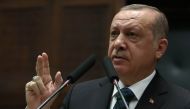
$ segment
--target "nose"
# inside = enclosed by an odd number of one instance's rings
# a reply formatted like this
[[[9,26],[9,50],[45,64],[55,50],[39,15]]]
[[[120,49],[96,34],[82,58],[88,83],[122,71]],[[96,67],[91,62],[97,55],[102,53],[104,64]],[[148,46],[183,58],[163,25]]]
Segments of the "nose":
[[[118,50],[123,50],[127,48],[127,45],[125,40],[126,40],[124,36],[121,34],[115,39],[114,44],[114,48],[116,48]]]

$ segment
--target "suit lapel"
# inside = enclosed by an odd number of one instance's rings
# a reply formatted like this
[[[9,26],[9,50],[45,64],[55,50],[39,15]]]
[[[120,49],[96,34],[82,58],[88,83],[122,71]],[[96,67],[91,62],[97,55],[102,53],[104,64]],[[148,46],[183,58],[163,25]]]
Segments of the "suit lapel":
[[[159,109],[165,104],[168,92],[168,87],[167,83],[164,79],[163,80],[157,72],[155,76],[153,79],[145,90],[145,91],[139,101],[135,109]],[[97,88],[96,93],[92,94],[93,98],[91,103],[93,103],[89,109],[108,109],[110,105],[110,102],[112,94],[113,88],[113,84],[110,83],[109,79],[107,79],[106,77],[100,81],[98,85],[97,83]]]
[[[99,82],[98,87],[96,93],[94,93],[93,98],[94,98],[93,101],[94,105],[91,106],[95,106],[89,109],[108,109],[110,102],[111,97],[113,89],[113,86],[107,78],[104,78],[103,80]]]
[[[167,85],[166,83],[168,82],[166,82],[162,79],[158,73],[156,73],[155,77],[153,79],[145,90],[145,91],[139,101],[135,109],[160,109],[163,105],[165,102],[166,96],[168,92],[167,89]]]

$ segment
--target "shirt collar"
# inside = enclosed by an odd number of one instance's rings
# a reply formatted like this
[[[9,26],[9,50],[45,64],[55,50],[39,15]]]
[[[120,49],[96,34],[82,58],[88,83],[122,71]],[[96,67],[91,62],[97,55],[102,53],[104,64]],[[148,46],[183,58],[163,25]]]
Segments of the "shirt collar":
[[[128,88],[132,90],[134,94],[137,99],[138,100],[139,100],[143,93],[146,88],[155,75],[156,71],[154,70],[149,76],[138,82],[128,87]],[[125,87],[123,83],[119,80],[118,84],[121,89]],[[114,85],[114,89],[113,92],[112,97],[117,93],[117,89]]]

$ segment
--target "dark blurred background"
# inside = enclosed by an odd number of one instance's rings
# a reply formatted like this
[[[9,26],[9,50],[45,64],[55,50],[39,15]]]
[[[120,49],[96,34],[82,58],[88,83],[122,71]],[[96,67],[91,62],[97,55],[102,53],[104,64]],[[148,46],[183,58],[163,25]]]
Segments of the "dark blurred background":
[[[190,22],[188,21],[190,17],[190,10],[187,1],[180,0],[127,0],[129,1],[121,0],[0,0],[0,74],[1,72],[0,81],[0,109],[20,109],[25,107],[25,96],[24,92],[25,84],[32,79],[35,74],[35,65],[36,57],[43,52],[48,53],[49,57],[52,76],[59,70],[61,71],[64,77],[80,64],[84,60],[90,55],[94,53],[97,54],[98,59],[95,66],[77,82],[84,81],[100,77],[105,75],[101,65],[101,60],[107,54],[108,36],[110,23],[113,16],[121,6],[125,5],[125,4],[140,3],[156,6],[165,13],[168,18],[170,27],[169,40],[169,47],[167,52],[163,59],[159,63],[158,68],[160,72],[167,80],[178,84],[185,88],[190,89],[190,83],[188,83],[190,76],[190,49],[189,51],[190,45]],[[62,99],[59,97],[53,108],[57,107]]]

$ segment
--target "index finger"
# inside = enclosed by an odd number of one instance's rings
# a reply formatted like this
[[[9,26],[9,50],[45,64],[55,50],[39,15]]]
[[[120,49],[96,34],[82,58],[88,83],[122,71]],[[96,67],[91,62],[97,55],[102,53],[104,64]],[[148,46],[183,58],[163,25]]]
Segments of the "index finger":
[[[42,66],[43,64],[42,60],[42,56],[40,55],[38,55],[36,63],[36,72],[38,76],[42,76],[43,74],[43,67]]]

